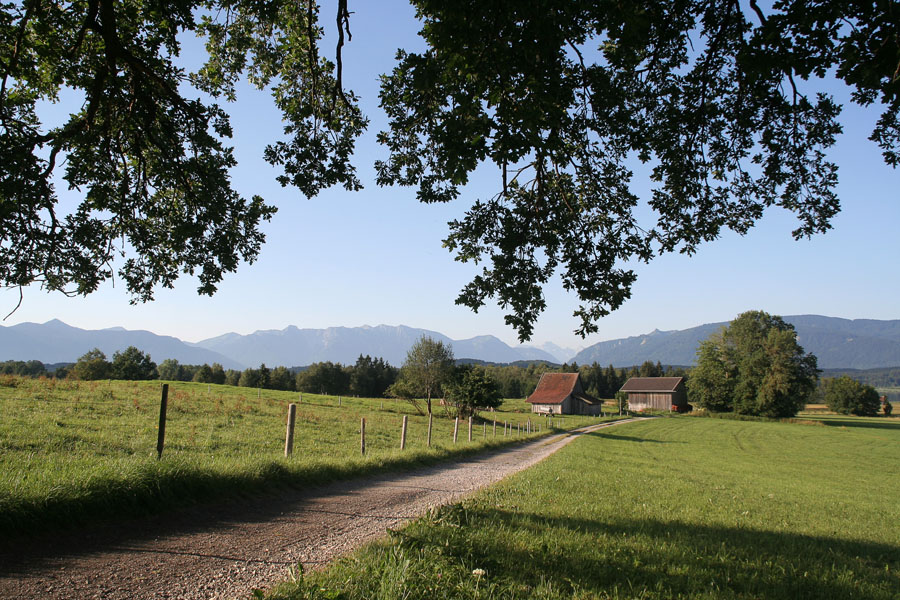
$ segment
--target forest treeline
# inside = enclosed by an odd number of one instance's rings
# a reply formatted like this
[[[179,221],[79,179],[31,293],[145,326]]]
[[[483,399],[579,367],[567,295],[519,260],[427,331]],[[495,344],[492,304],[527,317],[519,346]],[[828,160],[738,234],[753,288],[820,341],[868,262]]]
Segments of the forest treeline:
[[[111,361],[97,348],[85,354],[74,364],[56,366],[52,371],[39,361],[0,361],[0,373],[36,377],[42,376],[88,380],[107,379],[186,381],[299,392],[367,397],[384,397],[388,388],[397,380],[399,369],[378,358],[362,354],[352,366],[329,361],[314,363],[306,367],[267,367],[264,363],[258,367],[241,370],[225,369],[219,363],[198,365],[181,364],[176,359],[167,359],[156,365],[149,356],[135,347],[113,354]],[[612,366],[567,364],[557,365],[537,362],[526,365],[478,365],[496,384],[503,398],[525,398],[533,392],[542,374],[546,372],[580,372],[585,391],[599,398],[612,398],[630,376],[686,376],[686,368],[671,367],[648,361],[639,366],[627,368],[616,368]]]

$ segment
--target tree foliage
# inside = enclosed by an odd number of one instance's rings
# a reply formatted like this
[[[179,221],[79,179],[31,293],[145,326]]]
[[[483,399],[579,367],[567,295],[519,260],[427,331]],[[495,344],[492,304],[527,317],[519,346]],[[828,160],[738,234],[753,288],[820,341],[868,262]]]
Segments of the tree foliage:
[[[474,414],[477,410],[482,409],[498,408],[502,401],[497,382],[482,368],[465,365],[458,368],[452,382],[447,387],[447,398],[456,409],[459,416],[466,417]]]
[[[832,411],[843,414],[851,414],[859,416],[876,416],[881,406],[881,401],[878,393],[873,387],[856,381],[847,376],[842,376],[837,378],[827,379],[823,381],[825,403]]]
[[[0,362],[0,374],[9,375],[16,375],[34,377],[42,376],[47,374],[47,370],[45,366],[42,362],[35,360],[24,361],[12,360]]]
[[[321,35],[314,2],[183,1],[149,5],[139,0],[46,2],[26,0],[0,4],[0,202],[0,277],[5,285],[18,286],[38,281],[48,289],[87,294],[113,275],[111,264],[117,255],[128,254],[118,273],[136,300],[150,300],[157,285],[170,287],[181,272],[197,273],[201,293],[212,294],[225,273],[235,270],[240,260],[254,261],[265,238],[259,226],[276,212],[258,196],[246,200],[232,189],[228,170],[237,164],[227,140],[233,135],[228,115],[217,102],[235,99],[235,81],[244,73],[257,88],[269,88],[285,122],[284,139],[272,142],[265,150],[265,159],[284,170],[279,180],[312,197],[324,186],[340,183],[353,190],[360,187],[348,158],[365,123],[350,92],[343,92],[330,62],[319,57],[316,45]],[[179,59],[185,31],[206,37],[207,61],[197,72],[188,73]],[[56,126],[46,123],[45,104],[58,100],[63,89],[83,99],[67,120]],[[80,203],[69,215],[60,210],[53,177],[84,193]],[[188,99],[205,92],[213,100]]]
[[[339,363],[328,361],[311,364],[306,370],[296,374],[296,391],[321,394],[338,395],[347,394],[350,387],[350,373]]]
[[[112,368],[104,353],[97,348],[94,348],[78,358],[73,368],[72,372],[75,378],[82,380],[95,380],[110,378]]]
[[[116,351],[113,355],[113,359],[111,363],[111,374],[112,378],[122,380],[148,380],[157,378],[157,368],[156,363],[152,361],[150,355],[146,354],[134,346],[130,346],[122,351]]]
[[[442,393],[442,386],[450,382],[453,375],[455,362],[451,347],[424,334],[409,350],[405,361],[399,372],[398,379],[392,389],[395,396],[411,399],[418,398],[425,398],[427,413],[432,414],[432,398]]]
[[[797,342],[795,328],[778,317],[759,311],[748,311],[740,315],[727,326],[700,344],[697,364],[687,383],[691,401],[701,407],[714,412],[728,412],[769,417],[788,417],[797,414],[815,390],[818,373],[816,356],[806,353]]]
[[[396,380],[398,369],[388,364],[381,358],[373,358],[368,355],[360,355],[355,364],[350,369],[350,393],[360,397],[383,397],[389,386]]]
[[[769,206],[780,206],[798,215],[795,238],[823,232],[838,209],[836,167],[824,155],[839,132],[839,107],[824,90],[824,78],[835,77],[850,86],[854,103],[884,108],[870,136],[892,167],[900,163],[900,40],[895,2],[777,2],[769,7],[716,0],[691,2],[563,0],[411,0],[423,24],[424,52],[398,51],[396,69],[384,76],[380,98],[390,124],[378,137],[386,153],[376,164],[378,183],[414,186],[421,202],[447,202],[460,196],[473,171],[485,162],[496,170],[496,195],[472,200],[466,213],[452,223],[445,244],[459,260],[485,264],[456,300],[474,309],[495,298],[522,339],[527,339],[546,304],[542,289],[555,272],[581,300],[579,333],[595,332],[597,320],[629,298],[635,274],[626,261],[648,261],[662,252],[692,252],[726,228],[745,233]],[[261,227],[276,211],[260,197],[243,198],[230,186],[229,171],[235,164],[230,118],[220,103],[234,101],[239,77],[270,92],[284,122],[284,135],[267,146],[263,158],[281,170],[277,180],[311,198],[328,185],[361,188],[351,157],[355,142],[367,124],[353,93],[343,87],[341,49],[351,35],[347,0],[337,0],[337,49],[332,62],[319,49],[322,33],[315,1],[186,0],[148,5],[140,0],[26,1],[0,3],[0,284],[89,294],[117,271],[135,300],[150,300],[157,286],[171,287],[180,273],[196,273],[201,293],[212,294],[223,276],[257,257],[264,239]],[[185,69],[180,39],[195,34],[206,40],[206,59],[195,73]],[[632,186],[634,160],[645,162],[655,187],[641,199]],[[60,123],[53,123],[48,106],[64,93],[76,97],[74,111]],[[61,209],[56,181],[81,194],[73,211]]]
[[[630,260],[648,261],[662,252],[694,252],[700,243],[715,239],[725,227],[744,234],[769,206],[780,206],[798,215],[797,238],[826,230],[840,205],[834,192],[838,169],[824,157],[841,128],[837,121],[839,109],[830,96],[818,91],[831,71],[853,88],[853,99],[864,106],[881,100],[886,106],[871,138],[882,147],[887,164],[897,166],[900,147],[900,80],[897,76],[900,42],[894,3],[780,1],[764,12],[755,2],[620,2],[587,0],[499,1],[416,0],[427,49],[420,53],[399,52],[397,66],[383,82],[381,97],[391,125],[380,137],[390,155],[378,164],[380,182],[416,186],[422,202],[445,202],[459,197],[473,170],[486,161],[499,170],[497,194],[477,200],[461,219],[452,222],[446,244],[461,260],[487,263],[456,301],[476,310],[492,297],[509,311],[505,319],[525,340],[546,303],[541,288],[558,269],[566,288],[575,291],[583,303],[577,311],[582,335],[596,331],[595,321],[627,300],[636,273],[622,264]],[[632,187],[631,161],[635,158],[647,164],[654,186],[649,198],[639,198]],[[642,200],[655,213],[656,223],[639,219]]]
[[[271,370],[267,387],[271,389],[289,391],[296,390],[295,375],[289,371],[285,366],[277,366]]]

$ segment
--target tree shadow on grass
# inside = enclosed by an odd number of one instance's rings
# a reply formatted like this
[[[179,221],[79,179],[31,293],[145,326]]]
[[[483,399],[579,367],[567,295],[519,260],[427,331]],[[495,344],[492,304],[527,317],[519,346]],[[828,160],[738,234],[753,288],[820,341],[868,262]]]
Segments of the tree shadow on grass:
[[[667,440],[659,440],[642,437],[618,435],[604,432],[606,431],[600,430],[583,434],[588,436],[617,441],[645,443],[660,444],[683,444],[687,442]]]
[[[837,417],[837,418],[828,417],[816,419],[827,426],[834,427],[867,428],[900,431],[900,420],[888,419],[880,420],[874,420],[874,418]]]
[[[498,509],[455,507],[461,522],[436,529],[426,542],[442,554],[452,553],[470,567],[479,566],[496,578],[536,588],[549,579],[573,594],[604,597],[613,590],[628,597],[692,597],[775,599],[842,599],[854,597],[894,599],[900,587],[900,548],[892,545],[723,526],[622,517],[606,522],[566,517],[553,517]],[[466,532],[485,528],[489,531],[527,532],[523,535],[468,538]],[[423,537],[419,536],[411,543],[422,547]],[[522,539],[530,540],[530,546],[523,547]]]

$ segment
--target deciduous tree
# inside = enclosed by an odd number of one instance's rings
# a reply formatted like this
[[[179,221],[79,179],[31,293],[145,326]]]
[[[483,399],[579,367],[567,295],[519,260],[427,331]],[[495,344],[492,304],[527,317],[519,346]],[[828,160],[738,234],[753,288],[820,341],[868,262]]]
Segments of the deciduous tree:
[[[691,372],[688,382],[690,400],[699,406],[715,412],[728,412],[769,417],[788,417],[796,414],[815,390],[818,373],[816,356],[805,352],[797,342],[795,328],[778,317],[759,311],[748,311],[740,315],[721,331],[714,334],[699,346],[697,367]]]
[[[427,414],[432,414],[432,398],[441,393],[442,385],[450,381],[453,371],[455,361],[451,347],[424,334],[410,349],[398,377],[398,390],[402,390],[406,396],[413,396],[426,399]]]
[[[151,359],[150,355],[143,352],[134,346],[130,346],[123,351],[114,352],[111,368],[112,377],[116,379],[127,380],[148,380],[157,378],[156,364]]]
[[[474,170],[486,162],[496,170],[496,193],[470,200],[467,212],[452,223],[445,244],[460,260],[484,264],[482,270],[462,291],[456,301],[474,309],[495,298],[522,339],[528,338],[546,303],[542,288],[556,272],[579,299],[579,333],[595,332],[597,320],[626,301],[636,276],[627,261],[647,261],[664,252],[691,253],[726,229],[746,233],[771,205],[797,214],[796,238],[826,231],[838,209],[837,168],[825,155],[841,129],[826,79],[848,84],[853,102],[882,111],[870,136],[890,166],[900,164],[900,28],[895,1],[787,1],[766,5],[719,0],[689,2],[586,0],[411,0],[422,23],[423,52],[398,51],[396,68],[384,77],[380,99],[390,122],[379,138],[387,153],[376,164],[378,183],[414,186],[422,203],[446,202],[459,197]],[[152,299],[156,285],[170,287],[181,272],[197,273],[200,293],[212,294],[223,275],[256,258],[264,238],[261,227],[276,211],[260,197],[243,198],[230,186],[229,171],[235,164],[229,116],[219,103],[234,100],[239,77],[270,92],[284,122],[284,136],[264,149],[264,159],[281,170],[277,180],[310,197],[329,185],[361,188],[350,156],[366,122],[353,93],[343,88],[341,49],[351,36],[348,0],[337,0],[337,49],[332,62],[322,54],[318,6],[312,1],[185,0],[148,6],[138,0],[24,1],[0,3],[0,282],[11,287],[39,282],[48,289],[87,295],[112,275],[116,258],[121,278],[136,300]],[[204,36],[207,55],[197,72],[186,71],[180,45],[185,35]],[[51,124],[46,108],[64,90],[84,100],[60,124]],[[646,163],[654,189],[640,198],[632,181],[634,160]],[[71,213],[59,208],[57,181],[84,194]]]
[[[202,383],[213,383],[213,375],[211,367],[205,363],[198,368],[198,369],[194,374],[191,381]]]
[[[468,366],[459,367],[453,382],[448,385],[447,396],[451,403],[456,407],[458,416],[466,417],[472,415],[479,409],[498,408],[502,402],[497,382],[490,377],[483,368]]]
[[[862,384],[845,375],[837,378],[827,379],[823,382],[825,404],[833,411],[842,414],[851,414],[859,416],[876,416],[880,407],[880,396],[874,387]]]
[[[82,380],[92,380],[105,379],[110,377],[111,369],[111,365],[106,359],[106,355],[96,347],[94,349],[79,357],[73,368],[73,373],[76,378]]]
[[[183,369],[178,360],[169,358],[162,361],[157,367],[157,371],[159,379],[169,381],[175,381],[182,380],[182,373]]]

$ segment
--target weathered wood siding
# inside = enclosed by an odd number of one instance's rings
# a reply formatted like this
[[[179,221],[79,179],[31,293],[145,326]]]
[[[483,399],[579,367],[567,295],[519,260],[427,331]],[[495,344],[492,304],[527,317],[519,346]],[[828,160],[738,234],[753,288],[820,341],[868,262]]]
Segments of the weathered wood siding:
[[[532,413],[549,414],[562,414],[562,404],[532,404]]]
[[[542,414],[563,414],[580,415],[599,416],[601,413],[601,404],[594,405],[589,404],[570,395],[560,404],[532,404],[532,412]]]
[[[630,411],[653,410],[663,410],[667,411],[671,410],[672,406],[683,406],[687,404],[686,393],[685,387],[682,381],[673,392],[628,392],[628,406]]]
[[[673,394],[668,392],[646,393],[642,393],[628,392],[628,404],[629,410],[635,411],[648,410],[671,410]]]

